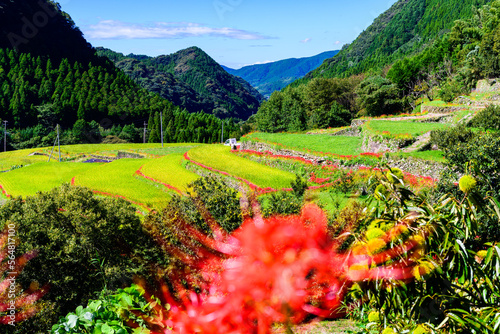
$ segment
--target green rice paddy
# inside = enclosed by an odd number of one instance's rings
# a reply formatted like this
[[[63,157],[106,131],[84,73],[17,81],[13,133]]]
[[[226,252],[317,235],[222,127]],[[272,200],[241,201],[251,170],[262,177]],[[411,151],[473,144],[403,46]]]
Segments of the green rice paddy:
[[[79,185],[84,186],[108,196],[122,196],[132,202],[145,205],[151,208],[163,207],[171,198],[173,193],[161,185],[154,185],[149,181],[138,176],[135,173],[139,168],[150,161],[149,159],[121,159],[109,163],[103,164],[89,171],[80,174],[75,177],[75,185]]]
[[[277,133],[266,133],[256,132],[245,137],[251,140],[263,141],[269,144],[278,144],[276,148],[282,148],[303,151],[320,152],[341,155],[356,155],[361,153],[361,137],[339,136],[334,136],[326,134],[313,135],[301,134]]]
[[[82,163],[57,163],[39,162],[28,166],[0,174],[0,184],[9,195],[14,196],[28,196],[33,195],[40,191],[48,191],[64,183],[69,183],[73,177],[79,174],[87,172],[91,173],[95,168],[100,167],[96,164]]]
[[[187,185],[200,177],[198,175],[185,169],[181,164],[184,159],[182,153],[174,153],[176,154],[171,154],[158,159],[153,159],[144,164],[141,171],[145,175],[154,179],[170,185],[185,193]]]
[[[290,188],[290,182],[295,179],[295,175],[291,173],[283,171],[263,165],[253,161],[243,158],[231,153],[230,147],[219,145],[204,145],[194,148],[188,152],[190,158],[197,162],[214,169],[226,172],[233,176],[239,177],[249,181],[262,188],[269,187],[277,189]]]
[[[386,132],[390,134],[408,134],[412,136],[412,137],[416,137],[433,130],[443,129],[450,126],[449,124],[426,122],[404,121],[373,120],[367,124],[370,131],[381,132],[379,133]]]

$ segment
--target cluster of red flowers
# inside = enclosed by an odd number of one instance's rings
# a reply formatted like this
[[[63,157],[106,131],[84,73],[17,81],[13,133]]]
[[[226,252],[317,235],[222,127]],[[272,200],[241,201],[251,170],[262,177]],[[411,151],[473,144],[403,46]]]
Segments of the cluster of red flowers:
[[[162,182],[159,180],[157,180],[142,173],[142,171],[141,171],[143,166],[142,166],[134,173],[139,176],[147,179],[155,183],[158,183],[169,189],[174,191],[181,195],[182,195],[182,192],[177,188],[169,184]]]
[[[313,172],[310,177],[309,180],[311,182],[318,184],[322,184],[331,180],[331,178],[320,178],[316,177],[315,173]]]
[[[403,256],[418,245],[410,239],[397,247],[376,253],[368,247],[358,247],[355,251],[340,251],[341,240],[331,238],[327,231],[327,216],[318,206],[310,204],[304,207],[300,215],[281,217],[277,216],[264,219],[259,215],[246,219],[240,229],[230,236],[212,223],[213,238],[184,223],[185,233],[180,234],[190,238],[183,249],[176,248],[164,240],[159,240],[164,247],[183,261],[185,271],[175,270],[168,274],[169,285],[162,283],[156,295],[165,305],[155,304],[158,315],[151,323],[155,333],[258,333],[263,334],[270,333],[273,323],[297,324],[312,315],[324,318],[333,318],[344,316],[346,310],[341,308],[341,304],[351,286],[356,282],[368,280],[411,280],[414,263]],[[395,228],[379,241],[385,244],[395,237],[399,230]]]
[[[403,171],[404,177],[405,182],[406,182],[413,187],[424,187],[428,186],[430,187],[434,185],[438,180],[428,176],[424,176],[416,175],[409,173]],[[388,172],[388,168],[383,170],[379,168],[374,168],[361,166],[357,169],[360,170],[369,170],[377,172]]]
[[[319,151],[314,152],[307,148],[306,152],[313,154],[318,154],[324,156],[330,156],[334,158],[341,159],[345,159],[349,160],[363,156],[367,157],[380,158],[384,153],[378,153],[366,152],[359,155],[340,155],[338,154]],[[274,154],[273,152],[267,151],[262,152],[251,150],[242,150],[238,152],[258,155],[263,156],[261,155],[266,155],[270,157],[277,158],[291,159],[303,162],[307,164],[314,164],[314,162],[310,160],[301,157],[295,156],[284,155]],[[267,142],[274,145],[278,145],[283,146],[283,144],[277,143]],[[239,151],[233,151],[234,154]],[[258,137],[254,139],[259,140]]]
[[[14,259],[12,251],[13,246],[12,241],[14,238],[12,234],[15,229],[11,228],[7,225],[2,233],[0,233],[0,314],[5,314],[0,316],[0,325],[13,325],[18,322],[24,321],[37,313],[39,309],[35,303],[48,292],[48,285],[38,289],[37,284],[31,285],[29,289],[19,294],[19,286],[16,285],[16,277],[20,274],[27,263],[37,255],[37,251],[32,251]]]
[[[8,198],[12,197],[10,196],[12,195],[8,194],[2,186],[3,185],[0,185],[0,189],[2,193],[3,194]]]
[[[366,156],[370,157],[379,158],[383,155],[383,153],[379,153],[367,152],[363,152],[365,153],[361,153],[360,156]]]

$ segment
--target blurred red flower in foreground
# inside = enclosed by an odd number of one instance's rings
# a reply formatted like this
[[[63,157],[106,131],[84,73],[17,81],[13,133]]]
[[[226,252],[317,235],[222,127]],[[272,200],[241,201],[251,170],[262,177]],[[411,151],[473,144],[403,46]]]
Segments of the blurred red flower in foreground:
[[[15,229],[9,229],[6,227],[0,234],[0,324],[5,325],[13,325],[17,322],[23,321],[37,313],[39,309],[36,303],[48,290],[47,286],[40,289],[37,283],[33,282],[28,290],[24,292],[20,292],[20,288],[16,281],[17,276],[21,273],[28,261],[35,257],[37,253],[34,250],[16,258],[15,254],[16,244]]]
[[[158,316],[149,322],[155,333],[268,333],[274,323],[296,324],[301,322],[311,315],[326,318],[337,318],[345,315],[341,305],[350,287],[356,282],[366,280],[408,280],[413,278],[412,271],[415,261],[406,256],[419,244],[411,239],[394,248],[382,247],[378,251],[365,247],[358,246],[348,251],[339,251],[346,234],[335,240],[327,233],[327,216],[318,206],[310,204],[304,207],[300,215],[293,216],[262,218],[258,214],[251,218],[247,218],[241,227],[230,236],[220,229],[210,217],[204,215],[213,232],[213,236],[207,236],[185,222],[181,228],[185,232],[180,234],[185,248],[174,247],[162,240],[163,246],[184,264],[183,270],[173,271],[155,293],[165,307],[155,303]],[[380,238],[380,244],[388,244],[399,232],[401,225],[397,226]]]

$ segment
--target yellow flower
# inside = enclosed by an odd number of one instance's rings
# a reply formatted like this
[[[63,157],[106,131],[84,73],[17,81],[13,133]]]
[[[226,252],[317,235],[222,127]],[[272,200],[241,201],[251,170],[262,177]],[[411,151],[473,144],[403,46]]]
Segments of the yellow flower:
[[[366,248],[368,253],[371,255],[377,254],[378,253],[383,250],[386,246],[386,242],[384,240],[377,238],[375,239],[373,239],[367,242]]]
[[[379,312],[375,311],[373,311],[369,313],[368,317],[368,321],[371,322],[380,322],[380,316]]]
[[[429,331],[426,327],[425,325],[419,324],[416,328],[412,333],[413,334],[424,334],[429,333]]]
[[[388,327],[383,330],[381,334],[396,334],[396,333],[392,328]]]
[[[469,175],[465,175],[461,177],[459,181],[459,188],[462,192],[467,193],[468,193],[475,189],[477,182],[475,178],[473,176]]]
[[[431,262],[427,261],[423,261],[418,265],[414,267],[413,272],[414,277],[418,280],[422,280],[424,276],[425,276],[431,273],[435,268],[435,267]]]
[[[362,255],[366,254],[366,244],[361,242],[362,243],[358,243],[354,245],[353,244],[352,250],[352,254],[355,255]]]
[[[425,240],[422,236],[417,234],[412,237],[411,240],[415,242],[418,247],[423,247],[425,244]]]
[[[381,237],[385,235],[385,233],[382,229],[378,228],[371,228],[367,230],[365,235],[367,240],[370,240]]]
[[[483,259],[485,258],[487,254],[487,250],[481,250],[477,252],[476,255],[479,258]]]
[[[397,225],[389,231],[389,235],[390,235],[392,241],[393,241],[400,237],[404,237],[409,231],[406,225],[400,224],[401,225]]]
[[[475,259],[477,263],[482,263],[484,259],[487,255],[488,251],[486,250],[481,250],[476,253]]]

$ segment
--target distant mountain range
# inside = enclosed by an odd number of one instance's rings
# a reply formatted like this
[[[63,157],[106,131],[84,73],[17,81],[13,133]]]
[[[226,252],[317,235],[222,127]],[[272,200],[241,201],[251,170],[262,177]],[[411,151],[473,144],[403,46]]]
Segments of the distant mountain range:
[[[292,82],[302,77],[322,64],[324,60],[335,56],[339,51],[337,50],[324,52],[315,56],[302,58],[291,58],[269,63],[252,65],[246,66],[240,69],[233,69],[222,66],[228,73],[240,77],[248,82],[262,94],[267,98],[276,90],[280,90]]]
[[[181,107],[185,108],[191,112],[205,111],[222,118],[234,117],[235,118],[246,119],[257,111],[263,96],[247,82],[226,72],[218,63],[198,47],[192,47],[172,54],[153,57],[131,54],[126,56],[108,49],[97,48],[98,55],[107,57],[114,62],[117,67],[123,71],[138,84],[149,91],[157,93],[162,97]]]

